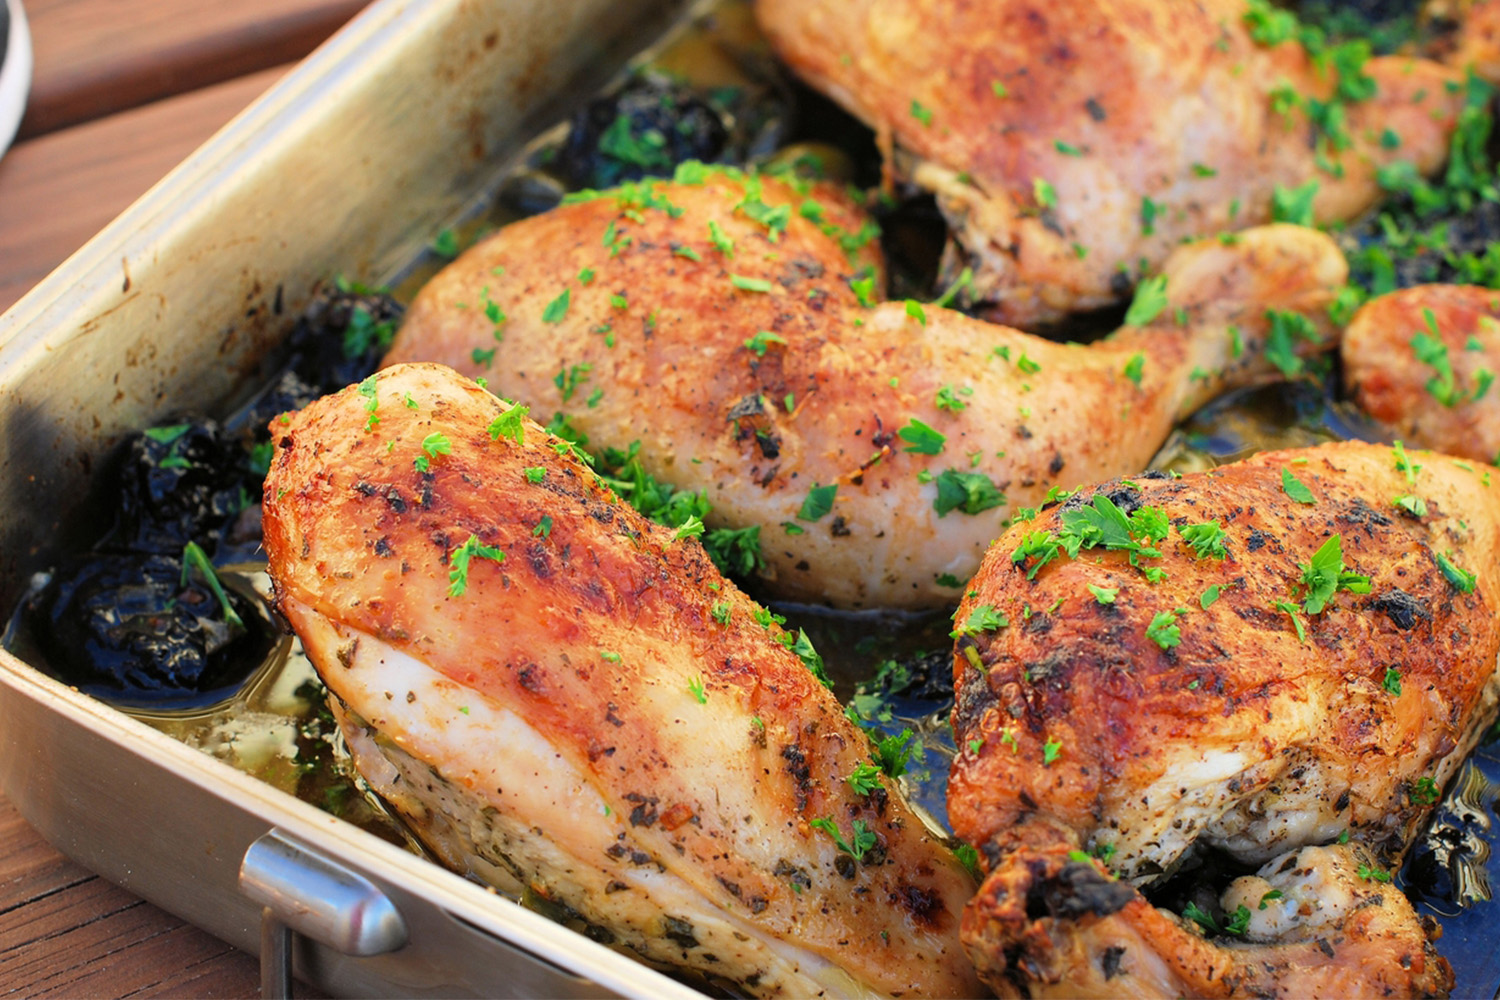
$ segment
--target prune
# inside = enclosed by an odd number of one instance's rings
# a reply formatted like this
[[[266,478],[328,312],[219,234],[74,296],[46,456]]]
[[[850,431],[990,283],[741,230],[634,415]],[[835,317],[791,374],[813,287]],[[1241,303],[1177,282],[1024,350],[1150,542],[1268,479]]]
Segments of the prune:
[[[376,369],[401,316],[401,307],[385,293],[341,283],[317,295],[289,337],[285,364],[263,392],[232,421],[236,433],[207,418],[148,429],[128,440],[109,491],[118,512],[113,528],[89,552],[69,557],[25,603],[22,619],[55,677],[115,702],[199,702],[227,695],[263,662],[275,639],[275,628],[260,601],[230,589],[223,590],[232,615],[204,579],[209,565],[256,558],[260,539],[259,503],[271,445],[267,425],[275,416],[363,378]],[[191,551],[194,572],[182,571]]]
[[[182,561],[169,556],[110,553],[86,555],[55,574],[56,585],[45,587],[28,600],[25,611],[31,632],[58,679],[110,700],[201,701],[226,696],[266,657],[277,635],[262,604],[226,587],[224,591],[241,624],[229,623],[217,595],[195,573],[183,584]]]
[[[131,438],[120,472],[118,491],[120,515],[108,542],[112,548],[157,554],[179,554],[187,542],[196,542],[209,551],[215,550],[219,538],[246,505],[259,500],[258,484],[250,491],[248,456],[240,442],[226,438],[216,421],[206,420],[153,428]]]
[[[719,161],[725,156],[730,136],[728,124],[715,107],[688,88],[658,73],[644,72],[634,76],[616,92],[592,100],[574,115],[567,137],[551,165],[570,185],[603,189],[650,175],[668,175],[684,160]]]

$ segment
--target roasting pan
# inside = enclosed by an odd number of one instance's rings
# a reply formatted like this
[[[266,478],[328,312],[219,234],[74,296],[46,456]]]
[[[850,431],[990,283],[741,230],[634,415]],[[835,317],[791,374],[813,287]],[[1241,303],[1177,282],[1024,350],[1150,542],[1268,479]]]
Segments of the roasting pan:
[[[319,283],[339,273],[377,284],[399,273],[438,229],[482,204],[509,153],[607,79],[681,15],[686,4],[651,0],[378,0],[0,317],[0,606],[14,607],[32,572],[106,516],[89,493],[91,472],[123,434],[183,412],[216,413],[253,386],[263,358],[283,338]],[[690,997],[702,994],[205,755],[0,652],[0,788],[48,841],[84,866],[249,953],[291,948],[297,977],[335,995],[578,997]]]

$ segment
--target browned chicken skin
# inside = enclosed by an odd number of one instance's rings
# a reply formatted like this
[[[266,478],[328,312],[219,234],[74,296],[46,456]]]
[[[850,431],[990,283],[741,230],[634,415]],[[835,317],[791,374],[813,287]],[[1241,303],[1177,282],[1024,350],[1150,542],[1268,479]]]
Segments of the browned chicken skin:
[[[1454,985],[1450,965],[1434,952],[1431,919],[1419,920],[1402,892],[1368,873],[1385,869],[1359,844],[1301,848],[1271,860],[1255,874],[1238,879],[1223,896],[1227,913],[1243,905],[1252,916],[1239,940],[1206,939],[1193,923],[1151,905],[1137,890],[1100,872],[1100,865],[1081,856],[1069,837],[1045,826],[1017,831],[1035,843],[1019,843],[1009,850],[965,915],[965,939],[983,977],[997,988],[997,995],[1072,998],[1261,997],[1312,998],[1444,996]]]
[[[1490,384],[1500,373],[1500,291],[1473,286],[1429,285],[1409,288],[1375,298],[1363,306],[1350,322],[1341,343],[1345,391],[1396,436],[1418,446],[1492,463],[1500,454],[1500,388]]]
[[[652,961],[734,981],[750,995],[960,996],[980,990],[957,942],[958,914],[974,883],[870,762],[869,743],[803,661],[813,655],[715,570],[698,541],[651,524],[609,492],[562,443],[479,387],[440,365],[398,366],[271,425],[277,451],[265,487],[265,544],[279,608],[298,632],[336,701],[352,751],[367,777],[450,864],[562,904]]]
[[[1328,102],[1339,86],[1362,95],[1362,86],[1314,63],[1296,40],[1265,45],[1253,40],[1245,0],[983,0],[757,0],[757,16],[774,49],[794,70],[875,128],[898,175],[936,193],[953,236],[948,273],[970,264],[977,273],[972,296],[997,321],[1026,326],[1120,300],[1182,240],[1270,220],[1274,190],[1318,182],[1314,211],[1320,223],[1352,218],[1380,197],[1376,168],[1401,159],[1428,173],[1444,162],[1450,131],[1464,99],[1462,71],[1407,56],[1371,58],[1361,70],[1374,83],[1372,96],[1332,102],[1342,106],[1347,125],[1333,138],[1310,121],[1308,100]]]
[[[1500,498],[1487,469],[1432,453],[1347,443],[1266,454],[1204,474],[1109,482],[1014,526],[993,547],[956,613],[954,733],[962,749],[953,766],[947,807],[956,832],[981,849],[989,875],[966,919],[966,947],[996,989],[1078,987],[1100,956],[1072,939],[1112,913],[1136,927],[1135,962],[1178,962],[1192,935],[1161,936],[1141,921],[1172,926],[1121,885],[1107,882],[1109,905],[1084,906],[1042,929],[1014,919],[1014,879],[1059,877],[1050,861],[1074,849],[1110,855],[1109,865],[1126,881],[1149,882],[1198,841],[1259,865],[1306,846],[1333,843],[1345,830],[1384,864],[1395,863],[1496,706],[1500,625],[1490,598],[1500,584]],[[1416,994],[1444,988],[1407,903],[1385,885],[1386,918],[1409,930],[1389,957],[1429,954],[1427,964],[1390,968],[1359,952],[1370,979]],[[1274,984],[1286,996],[1336,991],[1289,968]],[[1256,993],[1266,982],[1243,969],[1232,993]],[[1268,957],[1252,949],[1213,960],[1250,966]],[[1089,546],[1090,522],[1100,525],[1102,542]],[[1363,938],[1339,932],[1330,947]],[[1076,559],[1058,545],[1076,537]]]
[[[704,491],[714,506],[714,527],[758,526],[768,588],[781,595],[847,607],[938,607],[949,604],[1013,509],[1039,503],[1048,491],[1142,469],[1176,422],[1221,391],[1276,374],[1266,357],[1273,308],[1306,319],[1305,336],[1290,338],[1298,352],[1324,349],[1334,334],[1325,311],[1348,271],[1332,240],[1315,230],[1289,226],[1258,227],[1229,242],[1205,241],[1179,248],[1164,266],[1165,295],[1149,323],[1087,346],[1056,343],[930,305],[861,302],[849,281],[868,269],[878,283],[880,259],[858,210],[836,189],[713,169],[689,183],[644,182],[513,224],[467,252],[428,283],[413,304],[386,361],[434,360],[489,379],[493,389],[547,414],[563,409],[595,448],[625,449],[637,440],[647,472],[680,488]],[[814,490],[837,484],[837,492],[821,514],[807,507]]]

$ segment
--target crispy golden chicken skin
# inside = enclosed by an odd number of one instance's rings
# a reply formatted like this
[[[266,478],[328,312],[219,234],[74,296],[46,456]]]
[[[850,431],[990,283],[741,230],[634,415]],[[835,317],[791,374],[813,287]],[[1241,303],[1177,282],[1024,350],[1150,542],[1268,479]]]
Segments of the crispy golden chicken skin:
[[[1120,480],[1087,490],[1012,527],[994,546],[956,613],[954,729],[960,749],[950,780],[948,808],[956,832],[980,849],[990,875],[970,911],[965,942],[993,986],[1027,975],[1005,955],[1027,946],[994,924],[1019,863],[1006,855],[1018,850],[1101,852],[1122,879],[1145,883],[1168,868],[1196,841],[1259,865],[1306,846],[1332,843],[1346,830],[1385,864],[1394,863],[1493,713],[1500,634],[1494,602],[1500,546],[1500,489],[1486,469],[1443,455],[1358,443],[1262,454],[1197,476]],[[1109,882],[1116,909],[1129,905],[1124,886]],[[1059,924],[1048,935],[1075,933]]]
[[[1126,298],[1135,279],[1158,266],[1181,240],[1269,221],[1274,191],[1316,181],[1315,214],[1320,223],[1352,218],[1380,197],[1376,169],[1402,159],[1425,173],[1440,167],[1464,93],[1464,73],[1423,59],[1380,56],[1345,74],[1317,65],[1298,42],[1249,21],[1245,0],[757,0],[757,18],[776,52],[800,75],[871,125],[882,139],[896,174],[934,192],[953,232],[948,274],[972,265],[976,275],[972,296],[995,320],[1025,327]]]
[[[1492,463],[1500,454],[1500,390],[1490,386],[1500,371],[1500,292],[1476,286],[1428,285],[1404,289],[1370,300],[1354,315],[1341,344],[1345,391],[1395,435],[1415,445]]]
[[[717,573],[698,541],[646,522],[524,414],[440,365],[402,365],[272,424],[276,453],[265,487],[265,544],[278,607],[295,628],[339,707],[350,746],[367,777],[442,857],[461,869],[522,885],[572,911],[651,961],[729,979],[754,996],[970,995],[979,988],[957,942],[958,914],[974,883],[870,762],[869,743],[803,661],[815,654]]]
[[[1272,341],[1288,363],[1293,350],[1320,350],[1333,342],[1325,308],[1347,275],[1344,259],[1330,239],[1314,230],[1283,225],[1249,230],[1234,242],[1205,241],[1178,249],[1163,269],[1165,289],[1147,323],[1086,347],[1054,343],[931,305],[874,302],[880,263],[875,245],[861,242],[864,220],[836,189],[700,167],[694,182],[642,182],[515,223],[467,251],[421,289],[386,361],[433,360],[486,379],[498,393],[523,401],[543,417],[563,411],[595,448],[639,446],[646,471],[679,488],[704,491],[714,507],[711,527],[758,528],[767,588],[778,595],[845,607],[939,607],[950,603],[1014,508],[1039,503],[1050,488],[1104,479],[1143,468],[1177,421],[1223,389],[1277,373],[1265,356]],[[1299,314],[1299,336],[1277,327],[1267,310]]]

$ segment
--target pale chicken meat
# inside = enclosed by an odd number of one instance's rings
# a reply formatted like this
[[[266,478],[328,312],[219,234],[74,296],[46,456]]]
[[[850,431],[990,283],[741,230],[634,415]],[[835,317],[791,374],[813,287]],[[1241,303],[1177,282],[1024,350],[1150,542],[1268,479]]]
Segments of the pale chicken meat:
[[[1000,992],[1152,992],[1111,970],[1205,995],[1341,995],[1344,991],[1294,963],[1271,976],[1254,970],[1316,947],[1367,993],[1425,994],[1448,982],[1403,896],[1383,881],[1494,712],[1500,629],[1493,598],[1500,586],[1500,487],[1482,465],[1400,446],[1343,443],[1260,455],[1201,474],[1117,480],[1088,489],[1013,526],[993,547],[955,614],[955,758],[947,807],[956,832],[980,850],[988,876],[965,916],[965,942],[983,975]],[[1382,900],[1330,914],[1336,934],[1256,916],[1243,943],[1203,942],[1177,916],[1155,912],[1135,889],[1172,870],[1192,846],[1211,846],[1275,879],[1290,866],[1348,861],[1290,861],[1295,852],[1343,840],[1368,850],[1363,887],[1332,870],[1319,876]],[[1027,898],[1055,900],[1045,921]],[[1103,856],[1120,881],[1108,878],[1090,856]]]
[[[714,570],[698,540],[646,522],[523,412],[442,366],[404,364],[272,423],[276,453],[265,487],[265,545],[278,608],[296,631],[325,682],[360,770],[437,854],[460,870],[529,890],[580,915],[597,933],[660,965],[693,970],[758,996],[959,996],[980,989],[957,941],[958,915],[974,884],[947,846],[914,814],[871,758],[871,743],[814,674],[820,666],[804,634],[792,635]]]
[[[894,174],[934,193],[952,231],[947,274],[971,267],[976,278],[965,296],[998,321],[1027,327],[1121,300],[1184,239],[1268,222],[1276,193],[1317,184],[1311,212],[1320,224],[1353,218],[1383,195],[1376,171],[1400,160],[1427,174],[1442,165],[1466,89],[1463,69],[1403,55],[1356,61],[1311,57],[1274,7],[1237,0],[983,0],[757,0],[756,15],[775,52],[801,76],[875,128]]]
[[[593,449],[638,447],[647,472],[679,489],[703,491],[712,505],[711,527],[759,530],[763,584],[771,594],[848,608],[925,608],[950,604],[1010,513],[1040,503],[1050,490],[1133,472],[1145,466],[1177,421],[1229,387],[1274,377],[1301,364],[1296,354],[1330,348],[1336,332],[1326,313],[1348,271],[1336,244],[1315,230],[1281,224],[1181,247],[1170,257],[1127,328],[1091,345],[1059,344],[927,303],[876,302],[882,264],[864,218],[836,188],[699,167],[691,180],[643,183],[603,193],[511,225],[472,248],[428,282],[414,301],[386,360],[447,363],[547,417],[562,411]]]
[[[1491,387],[1500,370],[1500,292],[1478,286],[1422,285],[1383,295],[1365,304],[1353,317],[1340,344],[1345,392],[1388,429],[1391,434],[1409,443],[1489,463],[1500,457],[1500,388]]]

